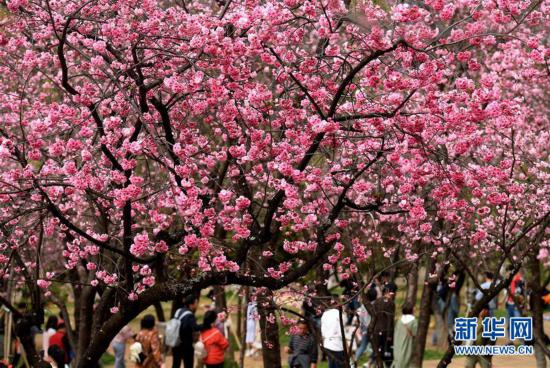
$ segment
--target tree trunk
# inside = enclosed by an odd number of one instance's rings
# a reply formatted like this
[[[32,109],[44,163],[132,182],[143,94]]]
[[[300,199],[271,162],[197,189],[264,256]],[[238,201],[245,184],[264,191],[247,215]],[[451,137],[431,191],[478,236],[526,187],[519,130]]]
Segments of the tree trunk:
[[[174,316],[176,311],[180,308],[183,307],[183,301],[179,298],[172,301],[171,306],[170,317],[172,317]]]
[[[82,360],[87,348],[90,344],[92,337],[92,329],[94,313],[94,308],[95,291],[93,287],[89,286],[85,286],[82,291],[81,300],[80,320],[77,339],[77,346],[72,348],[76,351],[76,364],[78,365]]]
[[[250,291],[248,287],[245,287],[245,289],[243,301],[238,322],[240,326],[241,334],[240,336],[241,348],[239,360],[239,367],[244,368],[244,362],[246,350],[246,332],[247,314],[248,304],[250,300]]]
[[[221,286],[217,285],[213,287],[213,291],[214,299],[216,310],[220,311],[224,311],[227,309],[227,305],[224,286]]]
[[[154,303],[154,306],[158,321],[161,322],[165,322],[166,320],[163,308],[162,309],[162,305],[159,300],[159,302]]]
[[[419,309],[418,324],[417,333],[413,348],[411,360],[411,367],[421,367],[423,362],[423,357],[425,349],[431,314],[432,289],[429,280],[429,276],[433,269],[435,263],[433,257],[428,257],[427,261],[423,286]]]
[[[330,295],[329,294],[329,292],[326,281],[329,277],[329,273],[322,268],[322,266],[318,266],[315,270],[315,284],[314,282],[315,289],[317,296],[321,297]]]
[[[527,281],[528,287],[531,291],[530,304],[532,313],[533,331],[534,339],[538,342],[534,344],[536,363],[537,368],[546,368],[547,366],[545,353],[543,349],[545,345],[545,337],[543,325],[543,305],[541,280],[540,263],[538,259],[537,260],[538,248],[531,253],[527,262],[527,267],[529,271],[529,275]]]
[[[342,306],[338,306],[339,316],[339,324],[342,341],[344,357],[344,368],[350,368],[350,353],[351,347],[348,351],[348,345],[346,339],[344,324],[343,317],[343,310]]]
[[[390,281],[395,283],[396,277],[397,279],[398,267],[395,265],[398,263],[400,256],[400,245],[398,244],[397,243],[396,248],[391,257],[391,262],[390,264],[391,266],[388,271],[390,275]],[[391,246],[395,242],[389,239],[388,238],[384,244],[387,246],[391,244]]]
[[[498,283],[484,295],[481,299],[475,302],[471,309],[467,314],[468,317],[473,317],[478,316],[484,306],[491,300],[500,293],[503,289],[508,288],[513,278],[517,273],[521,264],[517,264],[513,270],[510,274],[504,281],[505,282]],[[450,343],[444,355],[441,359],[436,368],[446,368],[451,362],[454,356],[455,352],[454,347],[461,344],[461,341],[455,341],[454,338],[451,338]]]
[[[279,336],[279,329],[275,313],[273,298],[273,293],[268,289],[264,289],[257,299],[258,310],[260,317],[260,325],[262,341],[262,355],[264,367],[275,368],[282,368],[281,360]]]
[[[414,305],[416,305],[417,294],[418,290],[418,279],[419,271],[417,262],[411,264],[411,267],[407,275],[407,288],[405,302]]]
[[[227,320],[226,324],[225,329],[227,333],[227,338],[230,343],[225,355],[225,364],[229,367],[233,367],[233,363],[235,362],[233,344],[231,343],[232,341],[233,334],[231,326],[229,313],[227,313],[227,303],[225,291],[225,287],[217,285],[213,287],[214,295],[214,300],[216,309],[218,313],[224,311],[227,315]]]
[[[73,347],[77,347],[77,331],[71,323],[70,316],[68,311],[64,303],[56,297],[52,297],[54,304],[58,307],[60,311],[60,315],[65,322],[66,327],[67,331],[67,335],[69,342]],[[74,314],[76,319],[76,308]],[[76,300],[75,302],[75,309],[76,307]],[[77,304],[80,305],[80,303]]]
[[[243,312],[243,297],[241,294],[240,289],[237,301],[237,314],[236,319],[237,321],[236,332],[237,337],[241,342],[242,338],[243,324],[241,323]]]
[[[151,305],[160,300],[165,301],[177,298],[181,298],[192,293],[196,294],[198,290],[202,287],[198,282],[194,283],[190,282],[188,286],[182,292],[178,293],[158,284],[143,292],[137,300],[127,304],[117,313],[111,315],[92,336],[88,336],[87,345],[81,345],[86,337],[79,336],[79,342],[80,350],[77,356],[78,358],[74,365],[77,368],[96,368],[101,357],[108,348],[111,341],[121,329]],[[82,309],[83,318],[88,312],[93,316],[93,310],[89,311]],[[82,319],[82,324],[86,324],[86,319]],[[85,326],[81,326],[81,332]]]
[[[294,272],[293,277],[285,280],[285,284],[272,278],[251,277],[244,275],[237,275],[231,272],[224,272],[220,273],[214,272],[197,276],[193,278],[188,278],[185,283],[158,283],[142,292],[136,300],[124,303],[117,313],[113,313],[103,323],[100,329],[94,332],[93,336],[89,337],[86,346],[80,343],[81,339],[79,336],[79,347],[85,347],[85,351],[75,364],[75,368],[96,368],[98,362],[102,355],[108,348],[111,341],[122,328],[147,308],[158,301],[166,301],[183,298],[192,294],[196,295],[203,289],[219,284],[221,279],[227,284],[235,284],[265,288],[270,295],[269,302],[272,298],[271,290],[277,290],[303,276],[314,266],[308,264],[307,267],[302,267],[299,272]],[[266,367],[281,368],[281,361],[279,347],[278,324],[272,323],[267,319],[274,311],[274,305],[263,305],[263,328],[266,335],[266,346],[272,349],[264,349],[265,359],[270,363]],[[88,312],[93,315],[93,309]]]
[[[28,362],[31,367],[37,367],[40,365],[38,363],[42,360],[35,348],[35,344],[31,330],[32,326],[34,325],[31,318],[26,316],[15,321],[15,332],[21,343],[26,354]],[[9,355],[5,354],[7,356]]]

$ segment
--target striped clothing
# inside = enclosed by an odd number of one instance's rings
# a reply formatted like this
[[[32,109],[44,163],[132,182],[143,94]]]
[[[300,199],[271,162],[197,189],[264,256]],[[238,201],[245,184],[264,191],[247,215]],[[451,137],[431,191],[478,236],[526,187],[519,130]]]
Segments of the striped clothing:
[[[312,363],[316,363],[318,358],[318,351],[316,343],[314,338],[310,333],[305,335],[292,335],[289,343],[289,347],[291,351],[289,358],[289,367],[292,368],[298,367],[299,368],[309,368]]]

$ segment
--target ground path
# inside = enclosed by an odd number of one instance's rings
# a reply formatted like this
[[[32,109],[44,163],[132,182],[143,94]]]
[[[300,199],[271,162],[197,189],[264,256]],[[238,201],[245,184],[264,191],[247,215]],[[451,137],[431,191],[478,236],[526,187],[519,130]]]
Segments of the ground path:
[[[536,368],[536,362],[534,357],[504,356],[497,357],[493,357],[493,368]],[[465,358],[457,358],[455,357],[452,362],[448,367],[453,368],[465,367]],[[428,368],[435,368],[440,361],[434,360],[429,360],[431,361],[426,361],[423,367]]]
[[[535,356],[531,357],[507,356],[493,357],[493,368],[536,368]],[[264,367],[260,355],[252,358],[247,357],[245,361],[245,368],[268,368],[270,367]],[[452,368],[461,368],[465,366],[465,358],[459,358],[455,357],[449,367]],[[424,362],[423,368],[435,368],[439,362],[439,360],[429,360]],[[165,366],[168,368],[172,368],[172,357],[168,356],[165,362]],[[320,368],[326,368],[326,362],[325,365],[320,365]]]

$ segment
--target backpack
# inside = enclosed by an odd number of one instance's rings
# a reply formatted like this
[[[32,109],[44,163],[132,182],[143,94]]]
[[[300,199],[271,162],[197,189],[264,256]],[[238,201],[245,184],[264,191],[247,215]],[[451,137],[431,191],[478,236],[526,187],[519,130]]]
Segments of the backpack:
[[[186,316],[192,314],[192,312],[188,310],[184,311],[180,307],[176,312],[173,318],[167,322],[166,326],[165,335],[165,344],[170,347],[177,347],[180,343],[180,328],[182,319]]]
[[[207,352],[204,343],[201,338],[195,343],[194,348],[194,355],[196,359],[200,362],[202,362],[207,356]]]
[[[219,330],[215,329],[217,330],[212,333],[204,340],[200,336],[199,340],[195,343],[194,348],[194,355],[196,359],[200,362],[201,362],[207,357],[208,353],[205,346],[204,342],[208,340],[214,336],[218,333],[220,333]]]
[[[146,357],[145,353],[143,351],[143,347],[141,343],[136,341],[131,345],[130,346],[130,361],[139,364],[143,364],[144,360],[145,361]]]

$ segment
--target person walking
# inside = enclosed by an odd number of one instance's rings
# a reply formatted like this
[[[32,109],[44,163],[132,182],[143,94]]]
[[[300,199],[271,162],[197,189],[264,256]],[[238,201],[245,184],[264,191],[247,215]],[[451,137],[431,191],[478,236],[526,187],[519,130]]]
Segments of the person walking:
[[[135,334],[133,330],[132,330],[130,326],[126,325],[119,332],[111,342],[111,346],[113,349],[115,357],[115,361],[114,368],[125,368],[125,351],[128,340],[132,338]]]
[[[524,300],[523,296],[524,292],[524,283],[521,272],[520,270],[512,279],[511,283],[506,291],[506,300],[505,307],[508,315],[508,319],[515,317],[521,317],[521,310],[520,308]],[[513,266],[509,266],[508,271],[509,273],[513,271]]]
[[[180,337],[179,344],[173,348],[173,368],[180,368],[182,360],[184,368],[194,368],[194,344],[197,334],[201,328],[197,323],[195,315],[198,305],[198,297],[193,294],[187,297],[184,301],[181,310],[176,311],[176,315],[181,316],[179,335]]]
[[[393,341],[394,345],[393,354],[394,352],[394,363],[393,368],[409,368],[412,354],[413,345],[413,341],[416,336],[418,323],[413,313],[413,305],[406,302],[402,309],[402,315],[398,321],[395,328]]]
[[[299,334],[291,336],[289,344],[284,350],[289,354],[288,358],[289,368],[317,368],[318,350],[314,336],[310,333],[308,325],[305,320],[301,320],[298,323]]]
[[[447,329],[451,336],[454,332],[454,327],[455,319],[459,316],[460,305],[459,301],[460,291],[464,282],[465,276],[464,272],[458,271],[454,271],[451,277],[449,288],[449,298],[447,312]]]
[[[492,355],[469,355],[466,357],[465,368],[475,368],[478,363],[481,368],[492,368]],[[477,346],[481,346],[494,345],[495,342],[491,341],[489,338],[485,338],[482,336],[483,328],[483,324],[478,322],[476,337],[477,337],[475,341],[473,341],[473,345]],[[478,316],[478,321],[482,321],[486,317],[490,317],[490,309],[489,305],[485,305],[482,310]]]
[[[393,357],[393,341],[394,325],[395,305],[394,301],[397,288],[393,282],[389,282],[384,285],[382,292],[384,295],[373,303],[373,314],[371,323],[372,329],[371,341],[373,348],[373,353],[379,365],[383,365],[388,368],[392,365]]]
[[[213,310],[210,310],[205,313],[201,332],[200,333],[200,338],[206,350],[206,356],[203,360],[204,365],[208,368],[224,368],[224,357],[225,351],[229,346],[229,342],[220,330],[216,326],[215,324],[218,318],[217,316],[217,312]]]
[[[155,319],[153,315],[148,314],[143,317],[141,321],[141,328],[134,339],[141,344],[141,360],[135,364],[137,368],[164,368],[164,364],[162,359],[160,339],[158,331],[156,327]]]
[[[369,326],[371,323],[372,318],[365,305],[361,304],[357,312],[359,323],[359,330],[361,337],[358,347],[355,353],[355,361],[357,362],[361,357],[367,349],[369,342]],[[375,301],[377,297],[377,293],[375,288],[369,288],[366,294],[367,302],[371,304]]]
[[[245,356],[253,356],[257,350],[255,346],[256,342],[256,334],[257,328],[256,319],[258,312],[257,307],[257,303],[254,301],[248,303],[247,307],[246,326],[246,332],[245,337],[246,349]]]
[[[431,306],[432,311],[436,324],[432,336],[432,345],[442,348],[446,344],[449,331],[448,330],[448,325],[446,317],[449,313],[450,305],[448,302],[452,296],[452,291],[450,287],[448,279],[444,276],[442,276],[436,287],[433,291],[433,294]]]
[[[48,354],[52,346],[56,346],[63,352],[65,364],[69,364],[71,360],[70,355],[71,347],[68,338],[65,323],[63,320],[58,320],[57,329],[55,333],[49,338],[49,343]]]
[[[53,316],[48,317],[44,330],[42,337],[42,342],[44,354],[44,357],[47,358],[48,356],[49,341],[52,336],[57,332],[58,319],[55,315],[51,315]]]
[[[337,303],[337,298],[333,296],[332,305],[327,308],[322,315],[321,320],[321,333],[323,341],[323,346],[328,358],[328,368],[344,368],[345,364],[345,359],[343,342],[341,324],[341,311],[335,307]]]
[[[52,345],[48,347],[47,355],[44,356],[44,360],[50,364],[52,368],[68,368],[68,366],[65,361],[65,352],[57,345]]]
[[[485,275],[485,281],[480,285],[481,289],[476,292],[475,296],[475,300],[478,301],[482,299],[484,295],[484,290],[486,290],[490,289],[490,288],[493,283],[494,278],[494,274],[491,272],[486,272]],[[498,295],[491,299],[487,305],[489,313],[489,317],[494,317],[494,311],[495,311],[497,307]]]
[[[348,278],[340,281],[340,285],[343,289],[342,295],[348,300],[349,300],[345,307],[346,313],[346,326],[351,326],[357,310],[361,306],[358,300],[358,296],[357,283],[352,280],[352,279]]]

